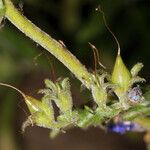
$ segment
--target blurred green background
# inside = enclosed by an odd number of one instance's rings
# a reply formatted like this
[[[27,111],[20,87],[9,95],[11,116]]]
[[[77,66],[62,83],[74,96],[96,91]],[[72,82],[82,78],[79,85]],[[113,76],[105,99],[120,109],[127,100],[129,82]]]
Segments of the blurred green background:
[[[13,0],[16,6],[25,16],[42,29],[58,40],[62,40],[73,54],[90,70],[93,69],[93,54],[88,42],[90,42],[98,48],[101,61],[107,68],[111,72],[115,59],[117,47],[115,41],[105,27],[101,14],[95,11],[95,9],[100,3],[105,13],[107,23],[117,37],[120,43],[122,57],[129,68],[138,61],[143,62],[145,66],[141,74],[146,78],[148,83],[150,80],[149,78],[150,42],[150,1],[148,0],[94,0],[27,0],[17,1]],[[111,133],[106,133],[98,128],[91,128],[85,131],[76,128],[69,130],[66,134],[62,134],[52,141],[48,137],[49,130],[36,127],[29,127],[23,135],[21,132],[21,126],[23,122],[29,114],[27,109],[21,96],[13,90],[2,87],[0,89],[0,150],[69,150],[101,150],[134,150],[144,150],[145,146],[142,140],[142,134],[137,134],[119,135]],[[46,77],[54,80],[59,77],[64,77],[69,76],[71,81],[74,101],[75,106],[79,106],[92,98],[87,91],[80,93],[80,83],[62,64],[33,41],[26,37],[19,31],[8,21],[5,19],[0,30],[0,81],[14,85],[29,95],[32,95],[40,99],[40,95],[36,94],[38,90],[44,86],[43,81]],[[41,53],[43,54],[39,57],[38,57]]]

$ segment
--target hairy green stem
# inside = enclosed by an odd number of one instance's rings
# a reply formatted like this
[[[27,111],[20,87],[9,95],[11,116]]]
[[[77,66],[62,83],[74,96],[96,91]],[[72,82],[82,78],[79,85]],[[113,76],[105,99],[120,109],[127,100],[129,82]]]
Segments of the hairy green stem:
[[[27,36],[29,37],[40,45],[52,54],[70,70],[86,87],[90,89],[91,88],[92,80],[91,75],[87,70],[79,61],[75,56],[71,54],[63,43],[57,41],[36,26],[18,11],[14,6],[11,1],[11,0],[4,0],[5,10],[6,8],[5,17],[12,23],[21,31]],[[141,106],[132,109],[123,114],[122,118],[125,120],[138,121],[134,119],[136,118],[141,114],[144,115],[149,114],[150,110],[150,108],[148,107]],[[119,113],[121,110],[114,109],[109,115],[107,118],[111,118]],[[118,75],[116,79],[118,80]],[[107,114],[104,114],[105,118],[106,117],[105,115]]]
[[[131,121],[139,117],[148,115],[150,113],[150,109],[149,106],[139,106],[139,107],[131,109],[132,110],[129,110],[122,115],[123,120],[131,120]]]
[[[64,45],[58,42],[35,25],[18,11],[14,6],[10,0],[4,0],[5,8],[6,8],[5,17],[21,31],[27,36],[29,37],[40,45],[52,54],[68,68],[87,88],[90,88],[91,81],[90,78],[90,74],[87,70],[79,61],[75,56],[70,53]]]

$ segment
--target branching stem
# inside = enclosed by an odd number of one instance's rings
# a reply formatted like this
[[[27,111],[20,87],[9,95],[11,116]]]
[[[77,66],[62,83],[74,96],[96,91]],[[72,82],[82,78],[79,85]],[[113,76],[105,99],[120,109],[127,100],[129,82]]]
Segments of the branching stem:
[[[27,36],[29,37],[40,45],[48,51],[53,55],[67,67],[87,88],[90,88],[90,84],[91,82],[90,78],[90,74],[85,67],[86,66],[83,66],[75,56],[70,53],[64,45],[58,42],[46,33],[36,26],[29,20],[18,11],[14,6],[10,0],[4,0],[5,8],[6,8],[5,17],[21,31]]]

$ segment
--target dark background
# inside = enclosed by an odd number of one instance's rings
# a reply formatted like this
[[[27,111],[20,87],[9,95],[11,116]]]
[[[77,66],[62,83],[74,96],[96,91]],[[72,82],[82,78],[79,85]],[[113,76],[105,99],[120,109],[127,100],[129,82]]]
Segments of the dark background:
[[[146,78],[148,83],[150,81],[149,77],[150,43],[150,0],[103,0],[99,1],[93,0],[26,0],[18,1],[13,0],[16,6],[28,18],[34,23],[53,37],[58,40],[62,40],[73,54],[90,70],[93,69],[94,61],[93,54],[88,42],[90,42],[98,48],[101,60],[101,61],[107,68],[109,72],[111,72],[117,51],[117,46],[113,38],[104,25],[103,19],[101,14],[95,11],[95,9],[100,3],[105,13],[108,26],[110,27],[117,37],[121,46],[121,53],[126,65],[130,68],[137,62],[143,62],[145,66],[141,74]],[[133,134],[119,135],[111,133],[106,133],[98,128],[91,128],[85,131],[76,128],[69,130],[66,134],[62,134],[53,140],[49,139],[49,130],[36,127],[29,127],[23,135],[21,132],[21,126],[23,122],[29,114],[27,109],[21,96],[13,90],[2,87],[0,89],[0,150],[78,150],[134,150],[144,150],[145,146],[142,140],[143,134]],[[46,77],[54,80],[59,77],[65,77],[69,76],[71,81],[74,104],[78,106],[93,98],[91,96],[87,91],[80,93],[80,83],[62,64],[33,41],[26,37],[12,25],[9,21],[5,20],[0,31],[0,81],[2,82],[9,83],[19,88],[27,94],[40,98],[41,95],[36,94],[39,88],[44,87],[43,81]],[[37,57],[42,52],[41,57]]]

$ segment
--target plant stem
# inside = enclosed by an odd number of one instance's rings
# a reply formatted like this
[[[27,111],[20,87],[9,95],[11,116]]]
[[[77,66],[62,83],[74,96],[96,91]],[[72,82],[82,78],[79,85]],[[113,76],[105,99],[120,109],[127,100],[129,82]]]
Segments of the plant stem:
[[[4,0],[5,8],[6,8],[5,17],[21,31],[27,36],[29,37],[40,45],[53,55],[69,69],[87,88],[90,88],[91,81],[90,78],[90,74],[85,67],[79,61],[74,55],[70,53],[64,45],[58,42],[35,25],[18,11],[14,6],[10,0]]]
[[[130,120],[131,121],[137,118],[142,115],[145,116],[149,114],[150,113],[150,109],[148,104],[147,106],[139,106],[136,108],[132,108],[134,109],[129,110],[126,112],[122,114],[123,121],[124,120]]]

